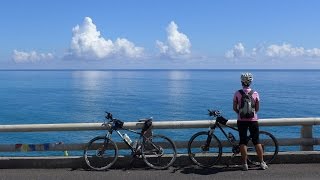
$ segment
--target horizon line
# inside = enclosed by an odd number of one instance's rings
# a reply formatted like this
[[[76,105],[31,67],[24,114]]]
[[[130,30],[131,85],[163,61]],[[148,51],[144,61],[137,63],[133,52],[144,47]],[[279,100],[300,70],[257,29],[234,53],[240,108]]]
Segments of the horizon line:
[[[159,70],[168,71],[173,71],[177,70],[182,71],[198,71],[196,70],[203,71],[214,71],[212,70],[221,71],[248,71],[248,70],[253,71],[257,70],[260,71],[282,71],[286,70],[293,71],[306,71],[304,70],[319,71],[320,69],[320,68],[250,68],[246,69],[240,68],[114,68],[98,69],[94,69],[74,68],[65,68],[67,69],[61,68],[54,68],[50,69],[46,68],[43,69],[39,68],[18,68],[16,69],[0,69],[0,71],[149,71],[156,70],[161,71]]]

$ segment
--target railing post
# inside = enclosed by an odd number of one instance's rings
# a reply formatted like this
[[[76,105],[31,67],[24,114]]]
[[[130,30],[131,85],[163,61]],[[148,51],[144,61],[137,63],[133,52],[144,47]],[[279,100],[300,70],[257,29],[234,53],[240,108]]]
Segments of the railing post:
[[[301,137],[304,138],[309,138],[313,139],[312,125],[303,125],[301,129]],[[301,142],[302,146],[301,144],[300,150],[303,151],[313,151],[313,145],[303,145],[303,142]]]

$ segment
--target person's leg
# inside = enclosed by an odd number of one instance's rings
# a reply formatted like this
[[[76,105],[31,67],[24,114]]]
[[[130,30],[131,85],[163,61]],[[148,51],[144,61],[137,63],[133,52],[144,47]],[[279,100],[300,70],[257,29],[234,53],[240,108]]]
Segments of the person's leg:
[[[255,146],[256,152],[258,157],[261,163],[263,160],[263,152],[262,147],[259,141],[259,129],[258,122],[256,121],[252,121],[249,126],[249,131],[252,138],[252,142]]]
[[[268,167],[264,161],[263,158],[263,152],[264,154],[262,146],[259,141],[259,127],[258,122],[252,122],[250,126],[249,125],[249,130],[252,137],[252,141],[255,146],[256,151],[258,158],[260,162],[260,165],[262,169],[267,169]]]
[[[237,121],[237,126],[238,126],[240,142],[239,141],[241,155],[242,157],[243,170],[248,170],[247,159],[247,133],[248,127],[247,122],[245,122]]]
[[[263,159],[263,151],[262,146],[259,142],[259,144],[256,144],[255,147],[258,158],[260,162],[261,162],[265,161]]]
[[[266,168],[267,170],[268,166],[264,161],[263,158],[263,152],[264,154],[262,146],[259,142],[259,144],[256,144],[255,147],[257,153],[258,159],[259,157],[260,165],[261,169],[265,170]]]
[[[247,146],[244,144],[240,144],[240,150],[242,158],[242,160],[243,164],[247,164]]]
[[[242,170],[244,171],[248,171],[247,156],[247,145],[243,144],[240,145],[240,150],[242,158],[243,163],[242,164]]]

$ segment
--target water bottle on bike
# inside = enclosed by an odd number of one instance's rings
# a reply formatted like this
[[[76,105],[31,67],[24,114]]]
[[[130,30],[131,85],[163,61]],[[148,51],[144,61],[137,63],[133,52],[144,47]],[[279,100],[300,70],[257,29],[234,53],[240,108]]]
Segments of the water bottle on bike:
[[[130,138],[127,134],[123,134],[123,137],[126,142],[130,145],[132,144],[132,140]]]

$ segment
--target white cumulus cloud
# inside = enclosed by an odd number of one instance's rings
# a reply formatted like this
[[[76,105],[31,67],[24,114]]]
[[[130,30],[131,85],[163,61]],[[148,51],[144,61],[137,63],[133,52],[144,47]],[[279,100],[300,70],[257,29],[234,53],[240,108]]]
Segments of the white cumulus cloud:
[[[185,34],[178,31],[178,27],[176,23],[172,21],[168,26],[166,30],[167,32],[167,42],[165,43],[157,40],[156,43],[159,49],[161,54],[167,55],[170,57],[181,57],[189,55],[191,52],[191,43],[189,39]]]
[[[233,48],[233,49],[227,51],[225,55],[228,58],[240,58],[244,56],[245,54],[245,48],[243,44],[241,43],[236,44]]]
[[[114,45],[114,49],[116,53],[120,55],[123,54],[124,54],[129,57],[135,58],[139,58],[143,56],[143,48],[139,47],[137,47],[131,42],[124,38],[119,38],[115,41]]]
[[[239,43],[235,45],[233,49],[229,50],[225,53],[225,57],[230,58],[259,58],[263,57],[280,58],[309,57],[314,58],[319,58],[320,56],[320,48],[306,49],[303,47],[295,47],[290,44],[286,43],[281,44],[283,45],[274,44],[267,46],[260,46],[247,51],[243,44]]]
[[[302,47],[294,47],[290,44],[284,43],[281,45],[270,45],[266,50],[266,55],[270,57],[310,57],[320,57],[320,49],[316,48],[310,49],[306,49]]]
[[[51,60],[55,57],[54,56],[52,53],[38,53],[35,51],[27,52],[14,50],[12,56],[12,60],[17,63],[21,63],[36,62],[42,61]]]
[[[139,58],[143,56],[144,50],[142,47],[136,47],[135,44],[124,38],[119,38],[114,42],[111,40],[103,38],[95,25],[90,17],[85,17],[82,24],[76,26],[72,29],[73,35],[71,42],[70,53],[75,56],[80,58],[89,59],[102,59],[112,57],[122,57]]]

